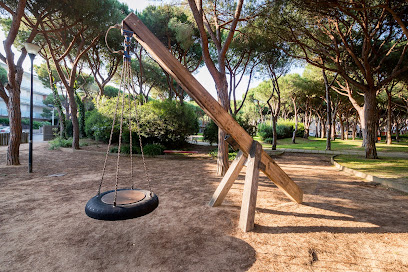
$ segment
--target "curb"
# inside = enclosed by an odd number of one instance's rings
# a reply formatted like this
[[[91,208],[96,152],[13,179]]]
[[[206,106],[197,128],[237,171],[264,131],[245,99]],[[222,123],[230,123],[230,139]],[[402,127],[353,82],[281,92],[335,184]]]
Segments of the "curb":
[[[333,159],[338,155],[335,155],[331,157],[331,162],[335,167],[341,171],[345,172],[352,175],[363,179],[369,182],[375,182],[385,186],[391,188],[407,193],[408,193],[408,185],[404,185],[390,180],[385,178],[381,178],[368,174],[352,169],[351,169],[340,164]]]

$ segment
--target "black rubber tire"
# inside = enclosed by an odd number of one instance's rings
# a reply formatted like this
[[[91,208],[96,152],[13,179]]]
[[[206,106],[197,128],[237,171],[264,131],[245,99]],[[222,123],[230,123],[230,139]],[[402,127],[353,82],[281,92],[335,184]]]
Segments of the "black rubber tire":
[[[113,206],[112,204],[108,204],[104,203],[101,199],[104,195],[115,191],[113,190],[104,192],[99,195],[95,196],[88,201],[85,207],[85,213],[90,217],[94,219],[111,221],[122,220],[130,219],[140,217],[150,213],[158,207],[159,201],[157,195],[147,190],[133,189],[142,192],[147,196],[145,198],[138,202],[130,204]],[[117,189],[120,190],[133,190],[131,189]]]

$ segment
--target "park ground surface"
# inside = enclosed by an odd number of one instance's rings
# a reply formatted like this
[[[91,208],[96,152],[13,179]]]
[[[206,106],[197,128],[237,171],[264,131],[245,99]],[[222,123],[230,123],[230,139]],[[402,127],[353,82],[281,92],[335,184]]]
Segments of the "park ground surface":
[[[324,155],[306,154],[285,154],[274,159],[304,191],[304,204],[297,204],[292,202],[261,173],[254,232],[243,233],[237,228],[238,223],[245,168],[220,207],[210,208],[207,204],[221,178],[216,176],[216,161],[208,158],[208,146],[197,147],[203,154],[189,157],[180,156],[151,158],[147,159],[152,189],[160,198],[160,205],[154,212],[141,218],[114,222],[99,221],[88,218],[84,212],[85,203],[96,193],[100,179],[104,155],[95,152],[60,150],[48,150],[47,143],[35,144],[33,174],[27,173],[27,143],[21,146],[21,166],[5,167],[6,147],[0,147],[0,179],[2,208],[0,212],[0,271],[282,271],[408,271],[408,195],[360,180],[339,171],[330,164],[330,157]],[[107,185],[103,189],[111,189],[114,185],[115,164],[113,156],[109,156]],[[136,158],[137,187],[147,188],[147,183],[143,178],[141,158]],[[84,150],[104,150],[104,146],[85,146]],[[123,157],[121,165],[126,169],[130,157]],[[66,174],[59,177],[52,174]]]

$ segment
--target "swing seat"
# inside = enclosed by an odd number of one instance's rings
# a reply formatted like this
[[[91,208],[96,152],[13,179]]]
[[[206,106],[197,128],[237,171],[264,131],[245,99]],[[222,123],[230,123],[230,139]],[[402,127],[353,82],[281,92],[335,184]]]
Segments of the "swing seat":
[[[157,195],[150,191],[138,189],[118,189],[117,192],[116,206],[113,205],[115,190],[107,191],[95,196],[88,201],[85,207],[85,213],[90,217],[94,219],[111,221],[131,219],[143,216],[150,213],[158,207],[159,201]]]

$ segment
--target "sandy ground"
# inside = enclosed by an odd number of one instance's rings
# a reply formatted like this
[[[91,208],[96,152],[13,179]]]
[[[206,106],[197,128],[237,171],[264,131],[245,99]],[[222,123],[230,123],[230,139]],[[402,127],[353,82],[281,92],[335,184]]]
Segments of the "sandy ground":
[[[243,233],[237,228],[244,177],[243,171],[221,207],[211,208],[206,205],[220,180],[216,175],[216,165],[214,160],[198,156],[191,158],[151,158],[147,160],[153,191],[159,196],[160,205],[154,212],[141,218],[114,222],[99,221],[88,218],[84,212],[85,203],[96,194],[104,158],[101,154],[55,150],[47,150],[47,143],[35,144],[33,174],[27,174],[27,145],[21,145],[21,166],[11,167],[4,166],[6,147],[0,147],[0,179],[2,208],[0,212],[0,271],[202,271],[408,271],[408,195],[368,183],[340,172],[330,165],[328,157],[315,155],[287,154],[276,158],[277,162],[299,185],[304,191],[304,203],[300,205],[293,203],[261,173],[254,232]],[[135,163],[137,176],[136,185],[141,188],[149,187],[143,177],[141,158],[137,158]],[[112,188],[115,169],[112,155],[108,168],[108,178],[105,190]],[[126,169],[130,158],[124,157],[121,164]],[[121,187],[128,186],[127,181],[122,181]],[[48,175],[65,174],[57,177]]]

